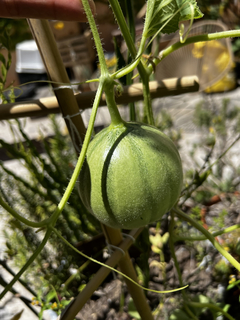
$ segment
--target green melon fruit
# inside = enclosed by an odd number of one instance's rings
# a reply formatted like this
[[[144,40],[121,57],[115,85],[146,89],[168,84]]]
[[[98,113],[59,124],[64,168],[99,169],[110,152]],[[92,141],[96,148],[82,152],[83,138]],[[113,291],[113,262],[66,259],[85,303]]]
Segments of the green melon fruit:
[[[84,204],[88,209],[100,222],[114,228],[118,228],[131,229],[141,227],[158,220],[174,206],[178,199],[181,191],[183,177],[181,160],[178,152],[173,142],[163,133],[156,128],[145,124],[135,123],[130,122],[118,127],[109,127],[104,129],[94,137],[89,146],[84,164],[80,173],[79,188],[80,196]]]

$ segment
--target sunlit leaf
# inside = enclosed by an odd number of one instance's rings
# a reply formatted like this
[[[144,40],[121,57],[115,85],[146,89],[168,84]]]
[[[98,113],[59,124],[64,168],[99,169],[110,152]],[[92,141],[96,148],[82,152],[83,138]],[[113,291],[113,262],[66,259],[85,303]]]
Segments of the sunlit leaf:
[[[194,10],[194,14],[193,18],[196,19],[201,18],[203,15],[199,9],[195,0],[148,0],[148,4],[146,17],[146,21],[147,27],[145,30],[147,38],[154,35],[159,29],[163,27],[162,33],[172,33],[177,31],[179,27],[179,21],[190,20],[192,17],[192,13],[190,4],[192,5]],[[169,21],[166,26],[163,26],[169,19]]]

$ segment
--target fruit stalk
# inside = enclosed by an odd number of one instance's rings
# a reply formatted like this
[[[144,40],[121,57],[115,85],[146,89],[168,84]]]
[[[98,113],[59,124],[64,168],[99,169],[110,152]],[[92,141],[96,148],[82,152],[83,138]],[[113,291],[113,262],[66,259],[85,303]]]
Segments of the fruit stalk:
[[[116,103],[115,99],[114,84],[114,80],[109,76],[102,78],[102,80],[104,84],[104,88],[103,86],[106,96],[106,103],[110,113],[111,119],[111,126],[115,127],[116,126],[123,125],[124,123],[123,119],[122,119],[117,106]]]

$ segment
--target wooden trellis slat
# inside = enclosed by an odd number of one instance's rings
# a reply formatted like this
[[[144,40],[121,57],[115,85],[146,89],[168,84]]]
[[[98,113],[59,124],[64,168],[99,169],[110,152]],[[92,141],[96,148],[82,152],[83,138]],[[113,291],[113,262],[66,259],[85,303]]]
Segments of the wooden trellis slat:
[[[0,120],[6,120],[16,118],[24,117],[45,116],[52,113],[57,113],[61,112],[57,98],[54,96],[25,102],[18,102],[1,105],[0,114]],[[197,76],[189,76],[187,77],[167,79],[160,82],[152,81],[149,84],[152,99],[169,96],[193,92],[197,92],[199,89],[199,84]],[[117,104],[124,105],[129,103],[143,100],[143,91],[141,82],[128,86],[124,86],[121,96],[116,97]],[[78,110],[84,110],[91,107],[96,92],[85,92],[77,94],[75,96],[78,106]],[[100,106],[105,106],[106,104],[105,96],[104,93],[100,102]],[[63,89],[56,91],[62,91]]]

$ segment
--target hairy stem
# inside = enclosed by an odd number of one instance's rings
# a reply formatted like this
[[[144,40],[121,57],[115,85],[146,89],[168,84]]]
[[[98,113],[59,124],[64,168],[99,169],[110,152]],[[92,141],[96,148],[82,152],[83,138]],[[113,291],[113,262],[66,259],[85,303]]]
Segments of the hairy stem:
[[[98,55],[100,67],[101,69],[101,74],[108,74],[108,70],[105,58],[101,41],[97,27],[91,10],[88,0],[81,0],[82,3],[91,29],[95,44]]]
[[[118,1],[116,0],[109,0],[109,2],[115,15],[117,21],[126,43],[129,51],[133,59],[139,58],[142,56],[138,57],[137,54],[137,50],[136,50],[134,42],[132,38],[128,27],[126,23],[125,19]],[[148,122],[149,124],[154,125],[154,121],[152,112],[152,108],[151,97],[149,93],[149,77],[151,73],[148,70],[139,59],[138,66],[138,70],[142,80],[143,85],[144,107],[146,111]],[[144,44],[142,44],[142,47],[144,47]],[[142,51],[141,54],[143,53]]]
[[[115,101],[114,84],[114,80],[109,76],[105,76],[107,77],[102,77],[101,80],[103,82],[103,86],[106,96],[106,102],[110,113],[111,119],[111,124],[114,128],[114,126],[118,126],[124,124],[124,122],[122,119]]]

